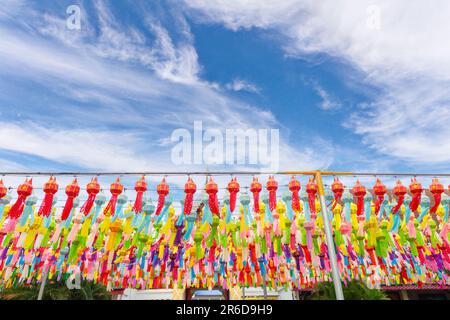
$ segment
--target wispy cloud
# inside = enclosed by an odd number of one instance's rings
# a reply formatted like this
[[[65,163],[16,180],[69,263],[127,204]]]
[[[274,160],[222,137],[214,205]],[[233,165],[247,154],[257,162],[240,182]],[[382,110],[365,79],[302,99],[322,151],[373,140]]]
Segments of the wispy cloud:
[[[234,91],[246,91],[252,93],[259,93],[261,90],[258,86],[250,82],[240,79],[236,79],[231,82],[232,83],[227,83],[225,86],[226,89]]]
[[[97,15],[100,22],[99,31],[88,24],[74,36],[65,28],[64,20],[49,13],[43,15],[30,5],[23,13],[28,23],[25,29],[4,21],[0,26],[0,58],[1,82],[15,84],[16,97],[28,94],[30,89],[43,92],[44,101],[34,101],[39,107],[22,106],[20,101],[3,91],[0,108],[5,110],[14,102],[19,113],[25,113],[28,120],[4,119],[0,133],[10,138],[0,143],[0,149],[26,154],[50,161],[89,169],[122,170],[131,168],[138,170],[170,167],[170,152],[167,145],[161,145],[174,129],[180,127],[191,128],[195,120],[203,120],[205,126],[219,128],[271,128],[281,126],[271,111],[246,103],[199,78],[201,68],[189,29],[181,17],[176,18],[182,24],[183,38],[175,42],[166,27],[152,19],[144,20],[152,37],[133,27],[120,25],[107,6],[107,2],[97,1],[95,5],[96,11],[87,13]],[[333,156],[327,155],[317,163],[312,161],[316,153],[321,152],[314,146],[295,147],[282,139],[283,152],[320,166],[328,165]],[[250,83],[235,83],[235,89],[256,90]],[[19,84],[32,84],[29,88]]]
[[[322,101],[318,104],[319,108],[323,109],[324,110],[335,110],[341,108],[342,104],[335,98],[331,96],[332,95],[320,86],[321,85],[316,84],[314,87],[315,90],[320,97]]]
[[[406,162],[415,166],[433,164],[439,166],[450,162],[449,128],[450,114],[450,95],[448,88],[450,77],[450,42],[446,40],[450,31],[450,3],[446,1],[435,1],[432,6],[423,2],[399,1],[310,1],[306,0],[270,1],[231,1],[211,0],[207,2],[196,0],[185,0],[194,18],[207,23],[220,23],[232,30],[255,28],[276,30],[279,34],[278,41],[290,57],[302,57],[325,53],[352,66],[359,76],[356,81],[377,87],[379,92],[366,107],[354,109],[350,120],[342,123],[350,130],[361,136],[368,147],[390,159],[397,159],[402,165]],[[324,102],[321,106],[325,108],[334,107],[326,93],[319,90]]]

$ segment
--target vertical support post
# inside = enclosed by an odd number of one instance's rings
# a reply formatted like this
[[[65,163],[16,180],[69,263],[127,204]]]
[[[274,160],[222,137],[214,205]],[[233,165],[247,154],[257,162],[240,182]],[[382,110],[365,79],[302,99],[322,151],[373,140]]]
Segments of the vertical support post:
[[[332,276],[337,300],[344,300],[344,297],[338,268],[337,259],[331,226],[328,215],[327,207],[324,194],[324,190],[321,173],[320,171],[316,171],[315,176],[318,187],[318,191],[319,195],[322,212],[322,217],[324,225],[325,232],[328,251],[330,261],[332,270]]]
[[[45,287],[46,283],[48,277],[49,269],[47,268],[42,276],[42,280],[41,282],[39,291],[37,300],[42,300]]]
[[[264,276],[263,287],[264,300],[267,300],[268,293],[267,292],[267,283],[266,276]]]

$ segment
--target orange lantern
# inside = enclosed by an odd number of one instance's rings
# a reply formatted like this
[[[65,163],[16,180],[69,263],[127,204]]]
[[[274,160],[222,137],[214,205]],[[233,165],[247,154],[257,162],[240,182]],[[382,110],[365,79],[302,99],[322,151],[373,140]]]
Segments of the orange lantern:
[[[397,198],[397,203],[392,209],[392,213],[395,214],[398,212],[404,201],[404,197],[407,192],[407,188],[404,186],[402,184],[400,180],[398,180],[395,187],[393,188],[393,192],[394,194]]]
[[[342,182],[337,178],[335,178],[331,186],[332,191],[334,194],[334,202],[332,206],[332,210],[335,208],[338,203],[339,202],[341,201],[344,190],[344,186]]]
[[[308,200],[311,214],[316,214],[316,210],[315,201],[316,194],[318,190],[318,187],[313,178],[310,178],[306,186],[306,191],[308,195]]]
[[[237,182],[236,178],[233,178],[228,184],[227,189],[230,195],[230,212],[233,213],[235,208],[236,202],[237,193],[240,191],[240,187],[238,182]]]
[[[164,206],[165,201],[165,197],[168,195],[169,191],[169,185],[166,183],[165,178],[163,178],[161,183],[157,185],[157,192],[159,196],[158,201],[158,205],[156,211],[156,215],[159,215]]]
[[[18,198],[11,208],[9,212],[9,217],[14,218],[12,219],[18,218],[20,217],[23,211],[24,207],[24,203],[27,197],[31,195],[33,188],[32,183],[32,179],[26,179],[24,183],[22,184],[17,188]]]
[[[430,208],[430,214],[435,213],[436,213],[438,207],[439,207],[441,200],[441,195],[444,191],[444,187],[439,181],[436,177],[432,180],[432,184],[429,187],[429,191],[433,194],[434,200],[434,204],[432,208]]]
[[[123,191],[123,186],[120,182],[120,178],[117,178],[115,182],[111,184],[110,189],[110,191],[112,195],[109,202],[108,203],[104,210],[105,215],[109,212],[111,216],[114,216],[118,197]]]
[[[2,178],[1,180],[0,178],[0,199],[1,199],[6,195],[8,190],[7,189],[4,185],[3,182]]]
[[[48,217],[50,215],[52,207],[54,195],[58,190],[58,185],[56,182],[56,178],[52,176],[51,176],[48,181],[44,184],[43,190],[45,194],[43,201],[39,209],[38,214],[40,216]]]
[[[412,195],[412,199],[410,205],[411,212],[412,211],[416,211],[421,201],[421,195],[423,191],[422,185],[418,182],[417,182],[416,178],[412,178],[411,181],[409,188]]]
[[[251,191],[253,195],[254,205],[254,211],[258,213],[260,212],[259,205],[259,193],[261,192],[262,188],[262,187],[261,183],[258,182],[258,178],[254,177],[250,187],[250,193]]]
[[[269,176],[269,179],[267,183],[266,188],[268,190],[269,194],[269,207],[272,212],[276,207],[276,192],[278,187],[278,183],[275,180],[273,176]]]
[[[301,184],[300,183],[293,175],[288,185],[290,192],[291,190],[292,196],[292,208],[295,212],[299,212],[300,211],[299,192],[301,188]]]
[[[138,180],[135,184],[136,197],[135,202],[133,207],[133,211],[136,213],[140,213],[142,210],[142,201],[144,192],[147,190],[147,184],[143,175],[140,180]]]
[[[63,221],[67,219],[68,218],[73,207],[73,203],[74,199],[78,196],[80,189],[80,188],[77,182],[77,179],[75,178],[72,183],[66,186],[65,192],[67,195],[67,199],[61,215],[61,220]]]
[[[387,190],[386,186],[378,179],[377,179],[375,184],[373,188],[374,194],[376,195],[377,199],[375,203],[375,214],[378,214],[382,203],[384,199],[384,195],[386,194]]]
[[[86,187],[86,190],[88,194],[88,198],[85,203],[84,203],[80,209],[80,212],[84,213],[85,215],[89,214],[94,204],[96,196],[100,191],[100,185],[97,180],[97,177],[95,177],[90,180],[92,181],[88,183]]]
[[[363,215],[364,207],[364,197],[366,194],[366,188],[362,185],[361,185],[359,180],[358,179],[355,185],[352,189],[352,192],[355,197],[356,197],[357,203],[357,214],[358,216],[362,216]]]
[[[187,215],[191,214],[191,212],[193,204],[193,196],[196,191],[196,185],[193,180],[189,177],[188,180],[185,185],[184,190],[185,194],[186,194],[185,198],[184,207],[184,214]]]
[[[213,180],[211,176],[210,179],[206,185],[205,189],[207,194],[209,195],[209,206],[212,214],[219,216],[219,208],[217,195],[218,191],[218,186]]]

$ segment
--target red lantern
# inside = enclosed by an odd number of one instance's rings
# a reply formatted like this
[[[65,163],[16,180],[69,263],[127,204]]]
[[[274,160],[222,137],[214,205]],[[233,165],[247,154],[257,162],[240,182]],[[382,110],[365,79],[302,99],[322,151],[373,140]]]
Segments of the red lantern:
[[[260,212],[259,205],[259,193],[261,192],[262,188],[262,187],[261,183],[258,182],[258,178],[254,177],[252,182],[251,184],[250,191],[251,191],[253,195],[254,205],[254,211],[258,213]]]
[[[24,207],[24,203],[27,197],[31,195],[33,189],[32,184],[32,179],[26,179],[24,183],[22,184],[17,188],[18,198],[11,208],[9,212],[9,217],[13,218],[19,218],[21,215],[23,211]]]
[[[359,180],[358,179],[355,185],[352,189],[352,192],[355,197],[356,197],[357,203],[357,215],[359,216],[363,215],[364,207],[364,197],[366,194],[366,188],[362,185],[361,185]]]
[[[112,195],[109,202],[107,206],[105,207],[104,212],[105,215],[109,212],[112,217],[115,214],[115,210],[118,197],[123,191],[123,186],[120,182],[120,178],[117,178],[115,182],[111,184],[110,189],[110,191]]]
[[[193,204],[193,196],[196,191],[196,185],[193,180],[189,177],[188,180],[185,185],[184,192],[186,193],[184,205],[184,214],[187,215],[191,214],[191,212]]]
[[[273,176],[269,176],[269,179],[267,183],[266,188],[268,190],[269,194],[269,207],[272,212],[276,207],[276,192],[278,187],[278,183],[275,180]]]
[[[301,184],[300,183],[293,175],[288,185],[290,192],[291,190],[292,196],[292,208],[295,212],[299,212],[300,211],[299,192],[301,188]]]
[[[218,191],[218,185],[214,182],[212,178],[211,177],[208,183],[207,183],[205,188],[206,192],[209,196],[209,206],[212,214],[219,216],[219,208],[217,195]]]
[[[236,179],[237,178],[233,178],[228,184],[227,189],[230,195],[230,209],[231,213],[233,213],[235,208],[236,202],[237,193],[240,191],[240,186]]]
[[[45,194],[43,201],[39,209],[38,214],[40,216],[48,217],[49,216],[51,212],[54,195],[58,190],[58,185],[56,182],[56,178],[52,176],[51,176],[48,181],[44,184],[43,190]]]
[[[438,207],[439,207],[441,200],[441,195],[444,191],[444,186],[439,182],[440,181],[436,178],[432,180],[432,184],[429,187],[429,191],[433,194],[434,200],[434,204],[432,208],[430,208],[430,214],[436,213]]]
[[[161,183],[157,185],[157,192],[159,196],[158,200],[158,204],[156,212],[156,216],[157,214],[158,216],[163,208],[165,201],[165,197],[168,195],[169,191],[169,185],[166,183],[165,178],[163,178]]]
[[[1,199],[6,195],[8,190],[4,185],[2,179],[0,179],[0,199]]]
[[[95,177],[90,180],[92,181],[88,183],[86,187],[86,190],[88,194],[88,198],[81,208],[80,211],[86,215],[88,215],[93,207],[96,196],[100,191],[100,185],[97,180],[97,177]]]
[[[143,175],[140,180],[138,180],[135,184],[136,197],[135,202],[133,207],[133,211],[136,213],[140,213],[142,210],[142,200],[144,192],[147,190],[147,184]]]
[[[378,179],[377,180],[373,188],[374,194],[376,195],[377,199],[375,203],[375,214],[378,214],[382,203],[384,199],[384,195],[386,194],[387,190],[386,186]]]
[[[80,189],[80,188],[77,182],[77,179],[75,178],[72,183],[66,186],[65,193],[66,193],[68,198],[67,199],[61,215],[61,220],[63,221],[67,219],[68,218],[73,207],[73,203],[74,199],[78,196]]]
[[[308,195],[308,200],[311,214],[315,214],[316,212],[315,199],[318,188],[313,178],[310,178],[306,186],[306,191]]]
[[[335,208],[338,203],[339,201],[340,203],[344,190],[344,186],[342,182],[337,178],[335,178],[333,182],[331,187],[332,191],[334,194],[334,202],[332,206],[332,210]]]
[[[407,188],[404,186],[402,184],[400,180],[398,180],[395,187],[393,188],[393,192],[394,194],[397,198],[397,203],[392,209],[392,213],[395,214],[398,212],[402,205],[404,201],[404,197],[407,192]]]
[[[412,195],[412,199],[410,204],[410,208],[412,211],[416,211],[421,201],[421,195],[423,191],[422,185],[421,184],[417,182],[416,178],[412,178],[411,181],[409,188]]]

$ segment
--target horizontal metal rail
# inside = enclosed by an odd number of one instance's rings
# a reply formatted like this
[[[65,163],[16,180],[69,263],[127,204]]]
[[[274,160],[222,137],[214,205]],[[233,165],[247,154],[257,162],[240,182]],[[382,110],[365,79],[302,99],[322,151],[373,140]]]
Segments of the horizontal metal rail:
[[[318,171],[323,176],[389,176],[393,177],[408,176],[448,177],[450,177],[450,173],[401,173],[351,172],[325,171],[320,171],[317,170],[313,171],[195,171],[191,172],[187,171],[159,171],[161,172],[149,171],[123,172],[72,172],[64,171],[60,172],[56,171],[41,172],[43,171],[33,172],[0,172],[0,176],[48,176],[52,175],[57,176],[133,176],[144,175],[148,176],[157,175],[161,176],[204,175],[212,176],[225,175],[294,175],[315,175]]]

